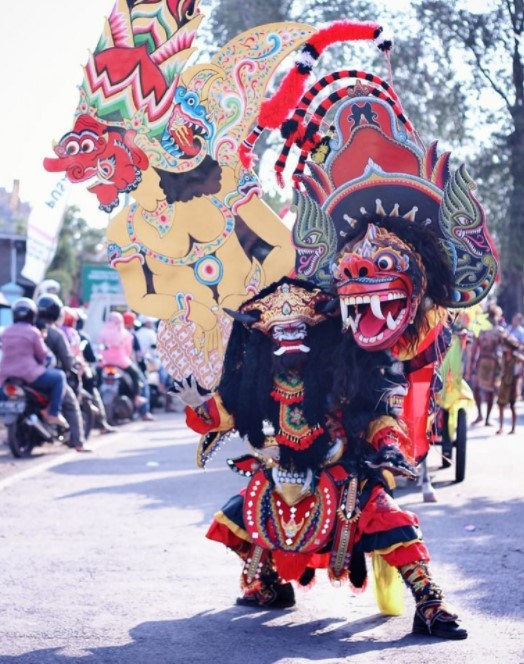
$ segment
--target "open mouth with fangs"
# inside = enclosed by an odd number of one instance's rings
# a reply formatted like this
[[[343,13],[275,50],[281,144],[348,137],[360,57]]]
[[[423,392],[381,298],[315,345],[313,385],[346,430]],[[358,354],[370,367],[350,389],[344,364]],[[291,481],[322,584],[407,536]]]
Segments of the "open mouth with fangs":
[[[207,127],[197,119],[191,117],[186,114],[177,106],[174,111],[174,120],[170,128],[170,133],[174,141],[179,148],[186,156],[191,157],[197,155],[202,148],[203,142],[208,138],[209,134]]]
[[[344,331],[351,330],[357,344],[363,348],[378,350],[389,347],[395,343],[405,330],[409,322],[410,306],[407,293],[401,289],[376,292],[346,295],[339,292],[343,325]]]

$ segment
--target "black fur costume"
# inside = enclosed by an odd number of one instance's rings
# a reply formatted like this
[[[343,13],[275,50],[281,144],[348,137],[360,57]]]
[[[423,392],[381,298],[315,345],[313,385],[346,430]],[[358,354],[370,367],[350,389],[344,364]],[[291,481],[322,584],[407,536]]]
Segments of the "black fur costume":
[[[336,313],[314,327],[309,327],[305,342],[310,349],[309,354],[301,353],[303,362],[300,371],[304,381],[304,400],[302,405],[305,418],[309,425],[321,424],[326,430],[308,449],[297,453],[285,446],[280,446],[280,463],[285,468],[297,470],[319,467],[332,443],[325,424],[327,414],[332,413],[342,424],[349,442],[346,462],[353,466],[368,446],[363,437],[371,421],[385,413],[386,407],[380,396],[388,385],[383,371],[393,363],[386,352],[368,353],[358,347],[350,335],[343,335],[340,315]],[[252,329],[235,320],[228,344],[222,375],[218,390],[226,410],[234,416],[236,428],[241,436],[246,436],[253,447],[260,448],[264,445],[263,421],[270,420],[277,428],[279,405],[271,396],[275,371],[286,371],[285,358],[278,358],[273,354],[274,344],[270,337],[256,329]],[[290,283],[312,292],[317,287],[307,282],[284,277],[244,304],[251,305],[273,293],[282,283]]]

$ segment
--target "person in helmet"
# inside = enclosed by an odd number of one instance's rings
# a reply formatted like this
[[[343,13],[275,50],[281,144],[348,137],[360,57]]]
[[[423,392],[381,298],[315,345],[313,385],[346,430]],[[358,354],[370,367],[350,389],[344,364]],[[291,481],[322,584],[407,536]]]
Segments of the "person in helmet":
[[[85,311],[81,308],[76,309],[66,308],[63,318],[62,325],[62,329],[70,341],[75,340],[77,335],[80,354],[83,363],[81,375],[82,385],[84,389],[91,394],[98,410],[99,414],[94,425],[99,428],[101,434],[105,434],[116,433],[117,429],[109,424],[104,404],[97,386],[96,370],[95,369],[98,359],[89,336],[84,329],[84,324],[87,318]],[[73,325],[76,336],[72,332]]]
[[[63,304],[61,300],[56,294],[50,293],[40,296],[36,302],[37,310],[37,326],[45,330],[44,338],[47,345],[56,359],[57,367],[63,370],[66,376],[72,371],[74,364],[74,357],[67,339],[58,325],[63,313]],[[84,447],[85,440],[83,422],[79,403],[74,391],[66,381],[62,406],[62,412],[69,425],[70,433],[69,446],[80,452],[89,451]]]
[[[59,295],[60,293],[61,287],[59,282],[53,279],[45,279],[37,286],[33,296],[34,300],[37,301],[40,296],[46,294],[54,294]]]
[[[13,323],[4,330],[2,337],[3,354],[0,363],[0,386],[8,378],[20,378],[37,390],[49,394],[49,407],[41,413],[50,424],[66,426],[66,422],[60,413],[65,387],[65,377],[64,372],[56,368],[45,368],[50,355],[45,343],[41,332],[34,324],[37,312],[37,308],[33,300],[24,297],[15,301],[12,307]]]

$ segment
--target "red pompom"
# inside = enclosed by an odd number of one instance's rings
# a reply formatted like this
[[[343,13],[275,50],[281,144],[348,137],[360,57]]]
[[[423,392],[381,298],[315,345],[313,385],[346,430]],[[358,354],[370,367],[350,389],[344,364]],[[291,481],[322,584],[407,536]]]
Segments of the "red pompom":
[[[277,92],[270,98],[263,102],[258,119],[258,124],[264,128],[275,129],[279,128],[286,118],[291,110],[295,108],[298,102],[306,90],[308,79],[308,74],[300,73],[296,67],[293,67],[284,78]]]

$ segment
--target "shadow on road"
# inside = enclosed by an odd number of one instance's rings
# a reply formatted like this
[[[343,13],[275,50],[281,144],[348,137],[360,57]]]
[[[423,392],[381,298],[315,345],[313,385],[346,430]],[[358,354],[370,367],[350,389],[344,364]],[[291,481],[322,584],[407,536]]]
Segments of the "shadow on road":
[[[246,664],[266,664],[289,658],[299,658],[309,662],[320,661],[339,661],[357,654],[383,653],[384,658],[388,659],[387,651],[422,646],[435,654],[434,648],[442,647],[442,641],[407,634],[396,640],[386,641],[365,633],[381,626],[389,619],[379,614],[348,623],[339,617],[300,623],[293,621],[293,612],[288,613],[289,618],[283,625],[282,620],[283,612],[249,612],[236,606],[223,611],[201,613],[186,619],[141,623],[131,630],[129,635],[132,640],[128,644],[83,650],[81,656],[69,656],[57,648],[40,650],[13,657],[0,658],[1,664],[56,664],[80,661],[84,664],[190,664]],[[273,624],[276,617],[280,618],[279,624]]]

